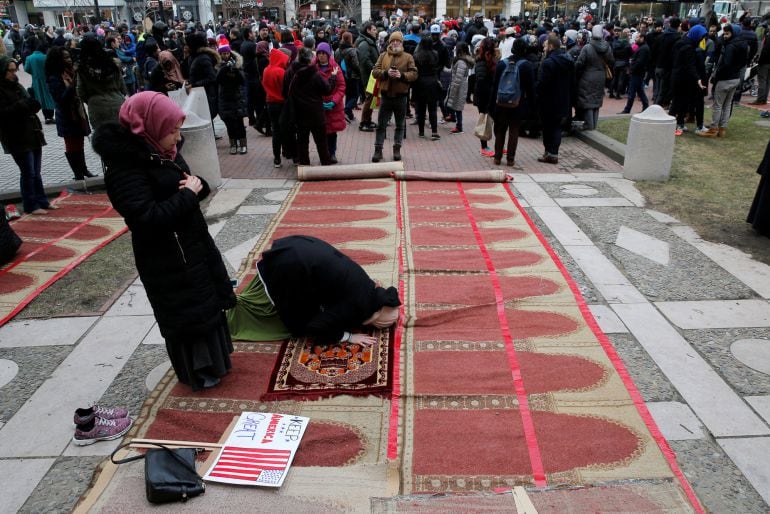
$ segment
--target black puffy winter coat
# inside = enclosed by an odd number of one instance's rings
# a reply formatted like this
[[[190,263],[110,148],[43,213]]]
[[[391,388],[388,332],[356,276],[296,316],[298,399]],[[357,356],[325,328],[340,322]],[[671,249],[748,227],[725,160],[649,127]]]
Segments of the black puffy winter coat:
[[[179,181],[189,169],[179,154],[174,161],[161,159],[141,137],[135,136],[116,122],[110,122],[98,127],[93,136],[93,147],[106,163],[105,183],[108,195],[115,209],[123,216],[132,236],[132,244],[137,268],[160,329],[164,338],[178,338],[206,332],[222,322],[222,310],[235,306],[235,297],[221,255],[209,233],[198,203],[211,192],[204,180],[204,189],[197,195],[187,188],[179,189]]]

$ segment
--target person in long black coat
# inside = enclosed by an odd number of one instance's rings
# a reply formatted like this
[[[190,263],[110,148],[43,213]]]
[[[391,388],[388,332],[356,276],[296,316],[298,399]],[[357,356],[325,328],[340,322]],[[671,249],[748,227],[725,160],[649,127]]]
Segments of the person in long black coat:
[[[770,238],[770,142],[768,142],[764,156],[756,172],[761,176],[757,190],[748,215],[747,220],[758,233]]]
[[[561,130],[562,120],[570,115],[572,106],[575,102],[576,90],[575,67],[574,62],[570,56],[561,46],[561,42],[558,36],[550,35],[546,42],[547,56],[543,59],[540,69],[540,76],[536,87],[543,134],[544,154],[538,161],[553,164],[558,164],[558,156],[561,140]]]
[[[217,51],[208,47],[206,38],[204,34],[195,32],[187,38],[187,44],[190,54],[189,76],[187,90],[196,87],[204,87],[206,94],[210,112],[212,121],[218,113],[218,93],[216,69],[219,66],[221,59]]]
[[[105,183],[108,195],[114,207],[123,217],[131,233],[136,266],[145,288],[173,367],[179,380],[197,390],[216,385],[231,367],[229,355],[233,350],[224,311],[235,305],[235,297],[222,257],[208,231],[199,203],[211,192],[205,181],[191,174],[188,166],[176,150],[184,114],[170,98],[157,92],[141,92],[129,98],[120,110],[120,122],[108,122],[98,128],[93,135],[93,147],[106,164]]]
[[[277,314],[290,335],[297,337],[310,337],[318,343],[348,342],[365,345],[375,343],[374,337],[361,333],[351,333],[366,325],[382,329],[391,326],[398,318],[400,301],[397,289],[379,287],[357,263],[328,243],[312,236],[296,235],[275,240],[269,250],[265,251],[257,265],[258,274],[249,286],[246,294],[239,295],[237,307],[228,313],[231,330],[236,338],[245,338],[240,335],[249,333],[248,340],[270,340],[276,337],[261,337],[264,322],[261,313]]]

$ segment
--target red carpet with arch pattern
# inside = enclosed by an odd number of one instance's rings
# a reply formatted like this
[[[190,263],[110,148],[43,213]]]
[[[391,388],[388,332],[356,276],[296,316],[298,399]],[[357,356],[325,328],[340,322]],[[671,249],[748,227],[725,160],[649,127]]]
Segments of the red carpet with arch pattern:
[[[23,242],[14,260],[0,268],[0,325],[5,324],[46,288],[70,271],[89,256],[127,230],[120,215],[113,209],[106,194],[63,194],[52,203],[60,208],[43,215],[26,215],[12,222],[11,226]]]

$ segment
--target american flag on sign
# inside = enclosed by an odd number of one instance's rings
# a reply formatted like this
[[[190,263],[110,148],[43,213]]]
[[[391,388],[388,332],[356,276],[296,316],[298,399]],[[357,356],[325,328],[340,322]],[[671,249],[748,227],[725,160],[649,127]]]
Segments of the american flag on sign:
[[[225,446],[215,466],[208,474],[209,476],[237,480],[270,483],[278,483],[288,465],[292,450],[237,447],[233,446]]]

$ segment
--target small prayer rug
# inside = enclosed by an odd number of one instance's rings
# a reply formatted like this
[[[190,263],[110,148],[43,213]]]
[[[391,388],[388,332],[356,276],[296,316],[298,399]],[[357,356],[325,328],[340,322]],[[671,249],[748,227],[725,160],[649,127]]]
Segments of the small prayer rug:
[[[392,375],[391,366],[393,349],[390,343],[392,331],[371,332],[379,338],[376,343],[369,347],[344,342],[332,344],[316,344],[309,338],[292,339],[283,345],[279,358],[273,371],[267,393],[261,397],[263,401],[270,401],[288,399],[315,399],[339,394],[387,396],[392,390]]]
[[[10,224],[23,242],[14,260],[0,268],[0,326],[6,323],[49,286],[73,269],[84,260],[127,230],[122,218],[113,208],[106,194],[63,194],[51,203],[60,208],[43,215],[25,215]]]

